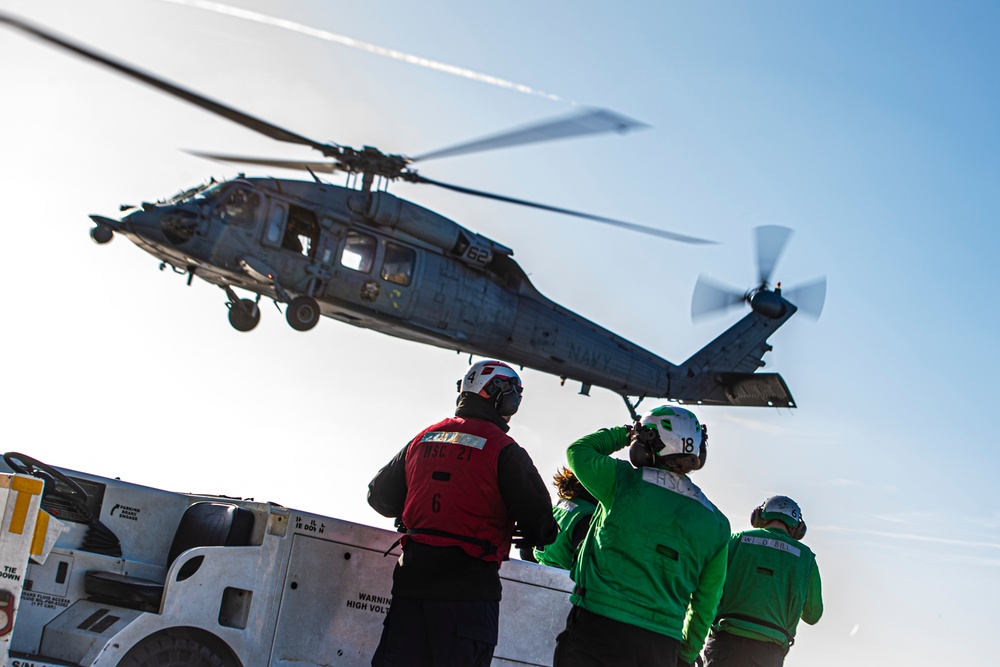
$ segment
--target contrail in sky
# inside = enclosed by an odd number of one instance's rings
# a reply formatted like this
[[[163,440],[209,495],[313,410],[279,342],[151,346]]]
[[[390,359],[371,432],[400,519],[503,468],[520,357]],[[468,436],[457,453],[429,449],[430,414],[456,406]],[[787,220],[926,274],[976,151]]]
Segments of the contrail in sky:
[[[372,44],[334,33],[253,11],[206,0],[161,0],[163,1],[213,12],[277,27],[364,51],[372,54],[397,60],[429,69],[530,95],[538,96],[553,101],[567,101],[557,95],[549,93],[497,77]]]
[[[1000,544],[993,542],[974,541],[950,538],[946,538],[914,534],[885,531],[850,528],[829,525],[821,527],[824,530],[833,532],[861,534],[894,539],[917,541],[949,545],[994,549],[1000,549]]]

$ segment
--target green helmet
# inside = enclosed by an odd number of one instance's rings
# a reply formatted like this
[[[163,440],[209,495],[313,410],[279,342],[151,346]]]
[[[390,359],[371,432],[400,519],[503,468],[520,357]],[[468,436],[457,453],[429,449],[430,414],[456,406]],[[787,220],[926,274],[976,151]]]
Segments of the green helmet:
[[[655,458],[652,462],[645,462],[644,465],[659,465],[663,463],[680,468],[685,472],[703,467],[707,454],[707,438],[706,429],[692,412],[684,408],[672,406],[662,406],[654,409],[640,419],[636,432],[636,439],[642,442],[645,449]],[[648,431],[655,431],[656,439],[642,437]],[[639,433],[640,428],[644,434]]]

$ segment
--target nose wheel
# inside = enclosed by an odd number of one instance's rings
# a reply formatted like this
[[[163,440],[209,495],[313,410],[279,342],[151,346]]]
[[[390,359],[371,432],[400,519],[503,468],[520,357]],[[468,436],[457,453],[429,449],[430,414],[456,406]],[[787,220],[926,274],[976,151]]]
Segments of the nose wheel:
[[[286,311],[286,318],[290,326],[299,331],[306,331],[311,329],[318,323],[320,316],[320,310],[317,303],[313,298],[304,295],[293,298]]]
[[[244,332],[250,331],[256,327],[260,320],[260,310],[258,305],[254,300],[243,298],[235,301],[229,304],[229,322],[236,330]]]

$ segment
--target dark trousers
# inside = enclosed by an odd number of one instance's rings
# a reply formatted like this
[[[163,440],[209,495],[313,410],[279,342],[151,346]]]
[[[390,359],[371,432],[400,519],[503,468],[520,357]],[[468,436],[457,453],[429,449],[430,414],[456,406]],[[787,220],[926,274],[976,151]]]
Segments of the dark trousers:
[[[705,650],[705,667],[782,667],[787,649],[775,643],[757,640],[731,634],[727,632],[713,632],[708,639]]]
[[[615,620],[590,612],[574,605],[568,616],[565,630],[557,636],[553,667],[676,667],[679,641],[668,636]]]
[[[372,667],[488,667],[491,663],[498,635],[499,601],[448,601],[426,600],[393,597],[384,622],[381,638],[371,662]]]

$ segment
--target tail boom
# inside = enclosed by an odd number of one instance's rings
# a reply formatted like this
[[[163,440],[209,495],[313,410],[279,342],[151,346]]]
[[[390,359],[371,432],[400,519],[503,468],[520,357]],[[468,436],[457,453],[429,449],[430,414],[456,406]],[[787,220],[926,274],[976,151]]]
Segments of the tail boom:
[[[796,306],[784,300],[786,310],[780,317],[771,318],[756,312],[751,312],[678,367],[677,372],[671,377],[670,398],[686,403],[756,407],[796,407],[795,401],[781,376],[775,373],[755,373],[764,366],[763,355],[773,348],[766,340],[796,312]]]

